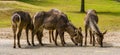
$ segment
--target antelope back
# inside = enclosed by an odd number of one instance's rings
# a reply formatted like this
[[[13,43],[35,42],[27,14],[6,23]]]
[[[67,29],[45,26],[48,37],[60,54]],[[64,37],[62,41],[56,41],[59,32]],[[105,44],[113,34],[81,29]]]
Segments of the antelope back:
[[[52,14],[59,14],[63,13],[59,10],[54,8],[49,11],[47,12],[50,12]]]
[[[20,26],[25,27],[32,24],[32,20],[29,13],[27,12],[21,11],[18,11],[14,12],[14,13],[12,17],[12,24],[17,24],[15,25],[22,27]]]
[[[85,20],[85,24],[89,25],[89,21],[91,20],[88,19],[91,19],[95,21],[97,24],[99,20],[98,21],[98,17],[97,14],[95,10],[88,10],[86,13]]]

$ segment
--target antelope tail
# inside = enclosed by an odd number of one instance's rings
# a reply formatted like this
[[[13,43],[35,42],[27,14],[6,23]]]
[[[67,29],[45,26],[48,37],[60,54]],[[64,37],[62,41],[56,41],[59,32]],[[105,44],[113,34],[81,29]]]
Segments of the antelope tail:
[[[21,16],[19,14],[15,13],[12,17],[12,23],[15,24],[20,24],[21,22]]]

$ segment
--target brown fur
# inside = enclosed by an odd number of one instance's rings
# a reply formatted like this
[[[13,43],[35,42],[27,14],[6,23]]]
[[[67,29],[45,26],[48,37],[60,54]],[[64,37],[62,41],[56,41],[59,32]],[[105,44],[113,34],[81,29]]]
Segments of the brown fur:
[[[89,10],[86,12],[85,23],[85,29],[88,29],[87,26],[89,26],[89,17],[93,17],[92,18],[96,23],[97,25],[98,21],[98,17],[95,10]],[[93,30],[89,29],[90,41],[90,44],[92,44],[92,32],[91,31]],[[87,38],[85,37],[85,41],[86,39],[85,44],[86,46],[87,42]],[[87,36],[87,32],[86,35],[84,35]],[[88,15],[88,13],[89,13],[89,14]],[[88,30],[86,30],[86,31],[87,31]]]
[[[45,12],[43,11],[38,13],[37,14],[34,19],[34,34],[37,32],[39,32],[37,31],[41,32],[41,36],[37,36],[41,39],[39,39],[41,45],[42,44],[41,40],[42,42],[42,37],[43,33],[42,33],[44,28],[48,30],[55,30],[56,29],[61,39],[61,42],[64,47],[64,41],[63,43],[64,39],[64,34],[63,36],[64,32],[65,31],[66,31],[70,34],[71,38],[73,38],[74,41],[77,41],[74,39],[81,36],[75,36],[78,35],[75,31],[76,30],[73,26],[69,24],[69,21],[66,15],[64,14],[52,14],[49,12]],[[71,29],[72,32],[69,31],[68,28]],[[32,42],[34,46],[34,40]],[[34,35],[33,34],[33,36],[34,39]]]
[[[95,39],[94,35],[97,34],[98,35],[97,38],[98,43],[101,45],[102,48],[103,44],[102,41],[103,43],[103,37],[106,32],[102,33],[101,32],[98,27],[97,25],[98,21],[98,17],[95,10],[89,10],[86,15],[85,20],[85,47],[87,44],[87,32],[89,28],[90,38],[90,42],[91,44],[93,39],[93,46],[95,46]]]
[[[54,42],[54,32],[53,34],[54,30],[49,30],[49,41],[51,44],[53,40]],[[49,13],[54,14],[58,14],[58,15],[62,13],[60,10],[56,9],[50,9],[52,10],[48,11]],[[51,39],[52,39],[52,40],[51,41]]]
[[[12,47],[16,48],[16,31],[17,33],[17,38],[18,42],[17,43],[19,48],[21,48],[20,41],[21,33],[23,29],[25,29],[27,38],[27,42],[29,46],[30,44],[30,43],[28,39],[28,31],[33,29],[32,20],[28,12],[21,11],[18,11],[14,12],[14,13],[12,17],[12,28],[14,35],[14,46]],[[18,33],[17,31],[18,29]]]

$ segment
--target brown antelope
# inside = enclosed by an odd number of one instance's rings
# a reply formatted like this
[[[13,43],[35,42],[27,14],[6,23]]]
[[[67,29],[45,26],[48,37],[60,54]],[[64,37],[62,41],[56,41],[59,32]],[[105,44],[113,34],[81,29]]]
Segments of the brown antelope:
[[[32,20],[28,12],[21,11],[18,11],[14,12],[14,13],[12,17],[12,28],[14,36],[14,44],[13,48],[16,48],[16,33],[17,35],[17,43],[19,48],[21,48],[20,41],[21,33],[24,28],[26,32],[27,42],[29,46],[30,44],[30,43],[28,39],[30,38],[28,38],[28,34],[29,30],[32,30],[33,29]]]
[[[96,23],[97,25],[98,23],[98,17],[95,10],[91,10],[94,12],[92,14],[86,15],[86,19],[85,17],[86,20],[88,16],[89,17],[91,15]],[[92,44],[92,34],[91,30],[89,30],[90,40],[90,44]],[[86,14],[91,11],[89,10],[86,12]],[[86,22],[88,22],[87,20]]]
[[[68,19],[66,15],[64,14],[52,14],[49,12],[41,11],[43,12],[38,12],[36,16],[35,15],[33,23],[34,25],[34,34],[32,36],[32,43],[34,46],[34,37],[35,33],[39,32],[40,33],[38,37],[39,37],[39,42],[42,46],[43,44],[42,43],[43,29],[52,30],[57,30],[58,33],[61,39],[61,43],[64,47],[64,41],[63,43],[64,39],[64,34],[63,36],[64,31],[67,31],[73,40],[75,44],[76,43],[80,42],[81,44],[80,39],[81,35],[78,34],[82,32],[77,31],[79,30],[75,28],[71,25],[70,24]]]
[[[95,46],[95,38],[94,36],[96,33],[97,37],[97,42],[101,45],[99,46],[103,47],[103,43],[104,35],[107,31],[103,32],[103,33],[100,31],[98,26],[97,25],[98,21],[98,17],[95,10],[88,10],[86,14],[85,21],[85,47],[87,44],[87,32],[89,28],[90,36],[90,42],[92,42],[92,37],[93,39],[93,46]]]
[[[49,30],[49,41],[51,44],[53,40],[54,42],[54,33],[53,35],[54,30]],[[55,9],[51,9],[50,11],[47,11],[52,14],[61,14],[61,11],[57,9],[53,8]],[[52,39],[52,40],[51,41],[51,39]]]
[[[57,9],[51,9],[49,12],[52,14],[59,14],[57,15],[61,14],[65,14],[64,13]],[[52,36],[53,42],[54,40],[53,30],[50,30],[49,33],[50,43],[51,41],[51,34]],[[58,33],[56,29],[56,38],[55,36],[56,40],[55,38],[55,43],[57,46],[57,39]],[[63,40],[64,44],[66,44],[65,40],[63,38],[64,42]],[[64,33],[63,34],[64,36]]]
[[[66,44],[65,40],[64,39],[64,33],[65,31],[69,33],[69,35],[71,31],[71,33],[74,31],[76,32],[76,36],[81,36],[79,37],[71,38],[72,42],[76,45],[78,45],[82,46],[83,40],[83,36],[81,32],[82,32],[82,30],[80,26],[78,30],[72,23],[68,23],[69,27],[65,29],[65,30],[62,35],[63,35],[63,43]],[[57,42],[58,31],[56,29],[55,41],[55,45],[58,45]],[[73,35],[70,35],[70,37],[71,36]]]

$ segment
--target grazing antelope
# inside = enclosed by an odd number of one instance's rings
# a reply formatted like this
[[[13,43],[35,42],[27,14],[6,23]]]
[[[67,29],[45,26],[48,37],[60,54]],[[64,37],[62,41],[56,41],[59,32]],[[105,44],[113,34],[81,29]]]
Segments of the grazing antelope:
[[[32,43],[34,46],[34,37],[35,33],[39,32],[40,33],[38,37],[39,37],[39,42],[42,46],[43,44],[42,43],[43,29],[52,30],[57,30],[58,33],[61,39],[61,43],[64,47],[64,41],[63,43],[64,39],[64,34],[63,36],[64,31],[67,31],[71,37],[73,39],[74,43],[78,44],[79,41],[80,43],[80,39],[81,35],[78,33],[82,33],[78,31],[79,30],[75,28],[70,24],[68,19],[66,15],[64,14],[52,14],[49,12],[41,11],[43,12],[38,12],[37,15],[35,15],[33,23],[34,25],[34,34],[32,36]]]
[[[95,10],[93,10],[94,13],[89,15],[86,15],[86,20],[88,16],[89,17],[91,15],[92,18],[93,16],[92,20],[93,18],[95,23],[96,22],[97,25],[98,23],[98,17]],[[92,37],[92,33],[91,30],[89,30],[90,40],[90,44],[92,44],[92,39],[93,41]],[[86,14],[91,11],[89,10],[86,12]],[[87,20],[86,22],[88,22]]]
[[[58,34],[57,29],[55,34],[57,35],[55,36],[55,40],[54,40],[53,30],[51,30],[49,31],[49,38],[50,38],[50,42],[51,42],[51,35],[52,35],[52,39],[53,39],[53,41],[55,41],[55,44],[57,45],[57,36],[58,36]],[[52,14],[58,14],[59,15],[59,14],[64,14],[64,13],[57,9],[51,9],[49,12]],[[66,44],[65,40],[63,39],[63,43]],[[63,35],[64,35],[64,32]],[[64,37],[63,37],[64,38]]]
[[[96,33],[97,37],[96,35],[97,39],[97,42],[101,45],[99,46],[103,47],[103,43],[104,35],[107,31],[106,31],[102,33],[97,25],[98,21],[98,17],[95,10],[88,10],[86,14],[85,21],[84,19],[85,23],[85,47],[87,44],[87,32],[89,28],[90,36],[90,44],[92,41],[92,37],[93,39],[93,46],[95,46],[95,38],[94,36]]]
[[[72,42],[76,45],[78,45],[82,46],[83,42],[83,39],[82,30],[80,26],[79,29],[75,27],[72,23],[68,22],[70,23],[68,23],[69,27],[68,26],[62,34],[63,36],[63,43],[66,44],[65,40],[64,39],[64,32],[68,32],[67,33],[72,37],[73,32],[75,31],[76,32],[75,36],[79,36],[80,37],[71,38]],[[57,42],[58,31],[56,29],[55,41],[55,45],[58,45]],[[70,34],[71,34],[72,35],[70,35]]]
[[[53,34],[54,30],[49,30],[49,41],[51,44],[53,40],[54,42],[54,32]],[[59,10],[54,8],[55,9],[51,9],[50,11],[47,11],[52,14],[59,14],[63,13]],[[52,39],[52,40],[51,41],[51,39]]]
[[[12,28],[14,36],[14,44],[13,48],[16,48],[16,33],[17,35],[17,43],[19,48],[21,48],[20,41],[21,33],[23,29],[25,29],[27,40],[28,45],[30,45],[30,43],[28,39],[30,39],[28,37],[28,33],[30,29],[32,32],[33,27],[32,22],[32,20],[29,13],[27,12],[21,11],[17,11],[13,13],[12,20]]]

